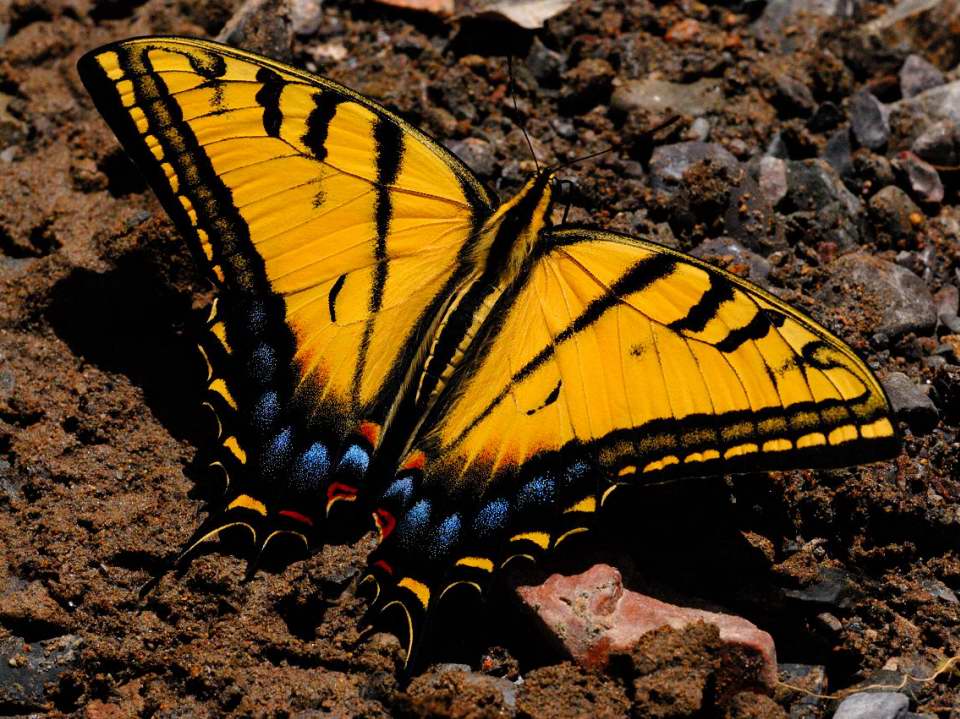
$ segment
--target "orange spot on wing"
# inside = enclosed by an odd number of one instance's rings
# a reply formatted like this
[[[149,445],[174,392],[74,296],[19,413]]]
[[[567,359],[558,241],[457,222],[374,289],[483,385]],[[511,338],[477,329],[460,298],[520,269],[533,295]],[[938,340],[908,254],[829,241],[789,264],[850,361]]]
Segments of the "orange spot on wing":
[[[372,447],[376,448],[380,432],[380,427],[378,424],[371,422],[365,421],[360,424],[360,433],[365,437]]]
[[[339,482],[334,482],[327,488],[327,499],[326,510],[328,514],[333,504],[339,501],[355,501],[357,497],[358,488]]]
[[[416,450],[409,454],[400,469],[408,470],[406,469],[416,469],[418,470],[423,468],[426,462],[426,458],[423,452],[419,450]]]

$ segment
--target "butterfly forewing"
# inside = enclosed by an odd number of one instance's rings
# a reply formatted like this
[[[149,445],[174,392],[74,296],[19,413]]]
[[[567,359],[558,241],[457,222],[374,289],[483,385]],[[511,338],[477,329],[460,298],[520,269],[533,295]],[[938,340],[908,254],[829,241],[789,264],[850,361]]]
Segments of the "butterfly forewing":
[[[319,494],[307,515],[321,512],[333,496],[351,498],[354,487],[339,495],[324,496],[324,477],[343,461],[362,471],[379,439],[378,425],[383,421],[440,303],[463,271],[463,255],[492,203],[485,190],[451,154],[377,104],[338,85],[257,56],[215,44],[180,38],[143,38],[101,48],[80,60],[80,73],[97,104],[221,289],[217,317],[212,323],[211,380],[219,409],[240,414],[239,431],[222,437],[228,459],[245,467],[248,483],[234,492],[243,508],[262,515],[270,482]]]

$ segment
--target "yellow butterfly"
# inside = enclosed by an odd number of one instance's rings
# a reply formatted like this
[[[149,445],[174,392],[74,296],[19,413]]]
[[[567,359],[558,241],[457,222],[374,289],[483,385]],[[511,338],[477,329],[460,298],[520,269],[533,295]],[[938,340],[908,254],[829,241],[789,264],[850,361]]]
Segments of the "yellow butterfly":
[[[232,526],[248,530],[260,548],[281,535],[312,545],[334,508],[355,507],[372,514],[384,540],[371,558],[369,575],[378,611],[398,611],[407,625],[408,657],[421,619],[453,585],[483,589],[496,569],[518,558],[534,559],[590,526],[591,519],[620,487],[673,478],[784,468],[842,466],[890,457],[898,447],[887,400],[874,375],[849,347],[807,316],[740,278],[666,247],[598,229],[551,225],[555,172],[540,171],[511,199],[501,205],[460,161],[430,138],[368,98],[335,83],[260,56],[206,41],[151,36],[112,44],[87,54],[78,67],[96,104],[195,251],[219,292],[201,350],[207,359],[210,401],[221,427],[218,466],[229,478],[225,499],[188,544],[188,550]]]

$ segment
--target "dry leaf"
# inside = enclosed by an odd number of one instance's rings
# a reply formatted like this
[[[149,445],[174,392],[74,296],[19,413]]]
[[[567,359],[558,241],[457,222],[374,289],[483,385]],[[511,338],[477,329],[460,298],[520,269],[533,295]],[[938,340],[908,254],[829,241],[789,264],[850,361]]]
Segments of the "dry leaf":
[[[547,20],[559,14],[571,6],[575,0],[494,0],[493,2],[475,3],[472,11],[465,14],[475,16],[490,15],[505,19],[523,28],[531,30],[541,28]]]
[[[442,16],[451,16],[454,11],[454,0],[375,0],[381,4],[408,9],[419,10],[428,12]]]

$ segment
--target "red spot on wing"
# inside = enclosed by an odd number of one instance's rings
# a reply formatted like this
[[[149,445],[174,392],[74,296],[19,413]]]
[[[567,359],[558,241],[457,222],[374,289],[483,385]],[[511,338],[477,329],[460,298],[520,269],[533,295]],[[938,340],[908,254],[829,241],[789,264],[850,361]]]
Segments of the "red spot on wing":
[[[278,514],[289,518],[312,527],[315,523],[309,517],[299,512],[292,510],[280,510]]]
[[[393,576],[394,571],[390,564],[389,564],[384,560],[378,560],[372,564],[373,566],[378,567],[388,574]]]
[[[373,513],[373,517],[379,533],[381,541],[385,540],[392,532],[396,525],[396,520],[393,514],[384,509],[380,508]]]

